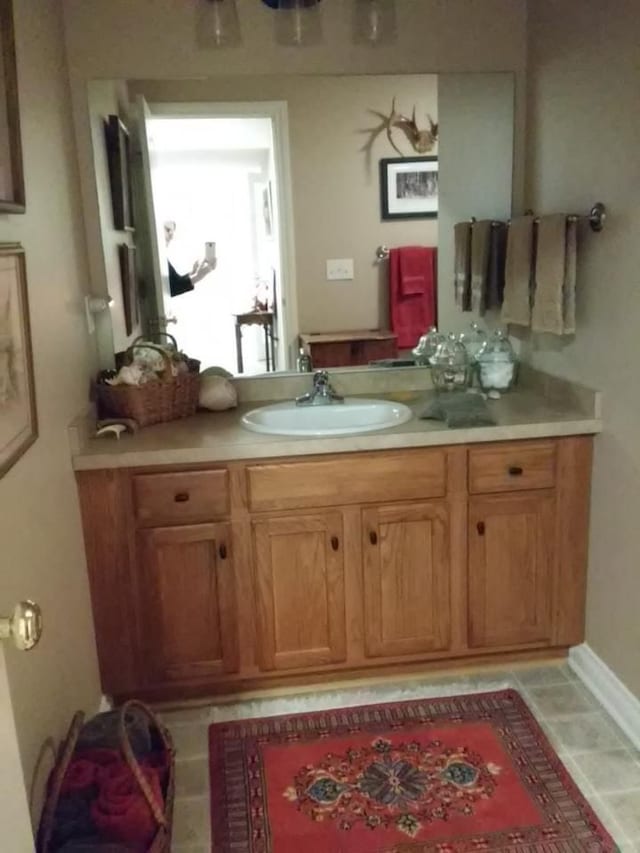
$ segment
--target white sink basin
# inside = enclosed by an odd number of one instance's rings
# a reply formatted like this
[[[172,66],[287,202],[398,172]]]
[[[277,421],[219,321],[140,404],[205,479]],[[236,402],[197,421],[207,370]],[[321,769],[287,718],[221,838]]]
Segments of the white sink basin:
[[[337,436],[354,434],[386,429],[409,421],[412,417],[412,411],[405,405],[383,400],[352,398],[346,398],[344,403],[333,403],[329,405],[307,405],[297,406],[293,401],[274,404],[252,410],[242,417],[241,422],[245,428],[260,433],[295,436]]]

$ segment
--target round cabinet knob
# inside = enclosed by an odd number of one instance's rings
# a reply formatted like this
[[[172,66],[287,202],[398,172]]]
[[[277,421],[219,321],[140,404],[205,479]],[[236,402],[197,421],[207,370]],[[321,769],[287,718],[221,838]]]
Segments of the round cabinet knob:
[[[377,545],[378,541],[378,537],[376,532],[374,531],[370,531],[369,536],[370,542],[373,546]]]
[[[508,472],[510,476],[521,476],[523,473],[523,468],[520,466],[515,466],[515,465],[509,467]]]
[[[184,503],[189,501],[190,497],[188,492],[180,492],[175,494],[174,501],[178,503]]]
[[[331,539],[331,546],[334,551],[337,551],[339,548],[339,541],[338,537],[334,536]]]
[[[17,604],[11,617],[0,618],[0,639],[11,639],[18,650],[27,651],[33,649],[39,641],[42,635],[42,614],[39,605],[32,601],[26,600]]]

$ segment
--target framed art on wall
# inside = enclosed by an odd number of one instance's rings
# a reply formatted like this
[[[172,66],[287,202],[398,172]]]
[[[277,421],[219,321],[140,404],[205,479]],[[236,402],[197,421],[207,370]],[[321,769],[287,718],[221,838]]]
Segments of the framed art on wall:
[[[414,158],[389,158],[380,160],[381,213],[383,220],[433,218],[438,217],[438,203],[439,177],[437,157],[418,157]]]
[[[122,231],[134,231],[132,196],[130,168],[130,143],[129,134],[126,127],[117,115],[109,115],[105,121],[105,136],[113,213],[114,229]]]
[[[5,474],[36,439],[38,434],[35,392],[24,249],[18,244],[0,244],[0,477]]]
[[[12,0],[0,0],[0,212],[24,213],[26,205],[23,168],[19,110],[16,59]]]

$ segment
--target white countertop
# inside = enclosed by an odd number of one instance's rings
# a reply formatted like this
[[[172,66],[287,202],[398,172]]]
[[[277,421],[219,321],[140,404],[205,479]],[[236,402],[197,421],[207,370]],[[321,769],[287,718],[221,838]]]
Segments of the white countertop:
[[[220,413],[199,413],[192,417],[145,428],[134,435],[124,435],[118,440],[112,437],[90,438],[91,422],[84,418],[78,418],[70,428],[70,436],[73,466],[77,470],[223,462],[237,460],[475,443],[599,433],[602,429],[600,394],[587,388],[531,371],[525,383],[496,401],[488,401],[488,405],[497,422],[496,426],[450,429],[440,422],[415,418],[405,424],[386,430],[342,437],[318,438],[265,435],[249,431],[240,425],[240,416],[250,409],[267,403],[244,403],[236,409]],[[404,402],[419,412],[432,392],[405,391],[385,396]]]

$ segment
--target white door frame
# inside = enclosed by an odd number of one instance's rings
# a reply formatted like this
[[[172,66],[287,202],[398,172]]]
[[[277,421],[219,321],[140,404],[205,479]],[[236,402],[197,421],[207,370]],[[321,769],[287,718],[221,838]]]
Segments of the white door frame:
[[[0,647],[0,753],[2,764],[0,775],[0,824],[3,849],[27,853],[34,849],[34,842],[23,769],[20,757],[20,751],[5,664],[4,649]]]
[[[295,360],[298,349],[299,326],[296,281],[295,244],[291,161],[288,110],[286,101],[212,102],[164,103],[148,102],[151,117],[180,118],[271,118],[273,131],[274,156],[278,177],[276,189],[280,231],[279,249],[280,255],[281,280],[278,284],[283,313],[281,320],[284,339],[281,351],[287,354],[288,370],[295,370]]]

